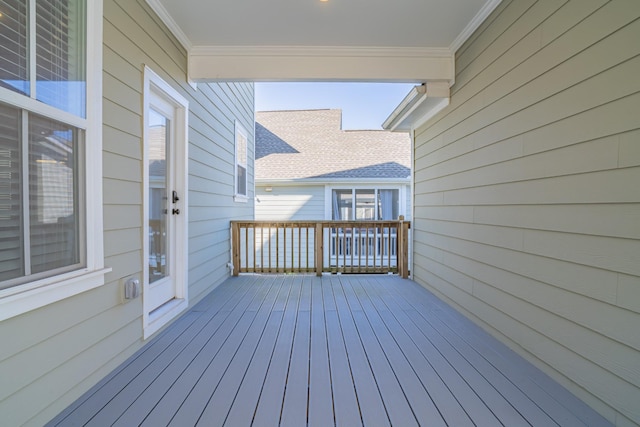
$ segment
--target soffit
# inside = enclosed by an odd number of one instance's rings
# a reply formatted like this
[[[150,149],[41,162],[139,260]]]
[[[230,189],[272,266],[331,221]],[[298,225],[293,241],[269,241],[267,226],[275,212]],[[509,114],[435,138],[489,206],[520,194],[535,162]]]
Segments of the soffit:
[[[195,80],[299,80],[404,81],[453,80],[453,54],[458,47],[498,4],[500,0],[331,0],[324,2],[317,0],[235,0],[226,2],[207,0],[146,0],[190,52],[190,77]]]

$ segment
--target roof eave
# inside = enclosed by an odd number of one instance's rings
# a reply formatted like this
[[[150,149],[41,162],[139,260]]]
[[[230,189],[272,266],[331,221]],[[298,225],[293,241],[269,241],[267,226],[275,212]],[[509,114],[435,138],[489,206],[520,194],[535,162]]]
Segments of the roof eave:
[[[430,82],[414,87],[394,110],[382,125],[383,129],[390,131],[401,132],[407,132],[420,126],[426,122],[449,104],[449,95],[450,97],[449,83],[445,81]]]
[[[405,178],[377,178],[373,177],[367,178],[293,178],[289,179],[267,178],[256,178],[255,183],[257,185],[317,185],[343,183],[361,183],[404,184],[409,184],[411,180],[409,176]]]

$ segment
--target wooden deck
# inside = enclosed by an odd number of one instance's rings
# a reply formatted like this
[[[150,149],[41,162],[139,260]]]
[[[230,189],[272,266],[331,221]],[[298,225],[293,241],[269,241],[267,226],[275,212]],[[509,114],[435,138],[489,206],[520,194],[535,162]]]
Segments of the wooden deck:
[[[57,417],[48,425],[131,426],[307,426],[500,426],[590,426],[609,425],[604,419],[551,379],[414,282],[391,276],[243,276],[231,278]]]

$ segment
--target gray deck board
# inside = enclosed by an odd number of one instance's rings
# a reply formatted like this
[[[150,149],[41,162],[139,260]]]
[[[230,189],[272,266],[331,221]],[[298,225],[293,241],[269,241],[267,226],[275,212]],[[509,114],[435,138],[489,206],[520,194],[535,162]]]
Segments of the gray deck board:
[[[302,287],[302,276],[298,276],[297,286],[292,286],[289,301],[285,310],[283,322],[276,340],[274,351],[272,355],[255,411],[250,413],[253,419],[253,426],[260,427],[279,425],[286,384],[287,376],[293,344],[295,330]],[[241,414],[250,412],[250,408],[245,408],[242,401],[238,401],[237,405],[231,410]],[[236,425],[251,425],[249,423]]]
[[[562,426],[597,425],[609,425],[606,420],[539,370],[482,330],[476,325],[431,294],[428,294],[429,298],[413,299],[412,296],[424,294],[424,290],[417,286],[407,286],[408,292],[397,294],[415,306],[422,322],[426,322],[434,325],[434,329],[447,336],[451,339],[459,339],[467,343],[471,349],[479,354],[525,394],[529,402],[537,406],[557,424]],[[544,418],[527,418],[534,425],[543,425]],[[434,313],[427,316],[427,312]],[[501,389],[505,393],[509,390]],[[404,286],[413,284],[400,284]]]
[[[311,300],[311,293],[310,278],[307,278],[301,292],[290,360],[287,375],[285,391],[280,422],[282,426],[291,427],[307,425],[309,363],[310,354]]]
[[[429,292],[413,282],[390,276],[343,275],[339,276],[272,276],[243,276],[228,280],[50,422],[50,426],[84,425],[157,426],[341,426],[451,426],[519,425],[610,426],[603,418],[553,380]]]
[[[323,298],[325,310],[325,319],[327,335],[327,344],[330,362],[331,384],[333,399],[335,423],[336,427],[355,427],[363,425],[354,383],[351,371],[350,362],[341,328],[336,305],[332,288],[336,282],[330,282],[331,286],[323,286]]]

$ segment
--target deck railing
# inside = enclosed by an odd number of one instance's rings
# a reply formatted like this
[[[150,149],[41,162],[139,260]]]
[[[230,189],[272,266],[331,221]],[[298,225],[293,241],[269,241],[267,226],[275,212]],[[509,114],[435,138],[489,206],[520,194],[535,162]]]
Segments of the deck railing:
[[[400,219],[396,221],[253,221],[231,221],[232,240],[233,274],[246,273],[315,273],[320,276],[322,272],[343,273],[396,273],[406,278],[409,273],[408,251],[410,222]]]

